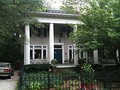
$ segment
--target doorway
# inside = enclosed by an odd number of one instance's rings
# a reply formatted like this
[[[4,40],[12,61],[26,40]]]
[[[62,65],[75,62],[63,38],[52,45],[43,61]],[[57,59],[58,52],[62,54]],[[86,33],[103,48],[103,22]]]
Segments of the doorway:
[[[54,45],[54,60],[55,58],[58,62],[58,64],[62,64],[62,45]]]

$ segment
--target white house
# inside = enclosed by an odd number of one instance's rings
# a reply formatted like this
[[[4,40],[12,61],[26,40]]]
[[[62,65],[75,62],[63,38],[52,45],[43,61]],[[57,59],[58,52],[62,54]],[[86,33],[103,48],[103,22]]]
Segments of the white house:
[[[91,62],[98,63],[98,52],[97,50],[93,52],[92,57],[89,56],[91,55],[86,55],[89,53],[84,52],[80,55],[79,55],[75,53],[77,49],[75,46],[75,44],[73,44],[69,38],[70,31],[71,32],[75,32],[73,31],[77,30],[77,25],[75,24],[81,24],[80,20],[78,18],[79,15],[75,14],[68,14],[64,11],[50,10],[46,12],[31,12],[31,15],[35,17],[38,21],[39,22],[43,24],[43,27],[36,27],[33,25],[29,25],[29,24],[25,26],[25,36],[24,51],[24,64],[28,64],[43,63],[51,63],[51,60],[55,59],[59,61],[57,62],[60,64],[70,64],[77,65],[78,56],[84,58],[88,58],[93,61]],[[35,28],[33,29],[37,32],[33,33],[33,31],[31,28]],[[73,27],[70,26],[72,25]]]

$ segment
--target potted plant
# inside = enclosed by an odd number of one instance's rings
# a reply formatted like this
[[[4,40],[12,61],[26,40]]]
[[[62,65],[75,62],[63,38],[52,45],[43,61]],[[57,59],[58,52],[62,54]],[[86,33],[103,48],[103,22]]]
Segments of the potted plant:
[[[55,65],[59,62],[55,59],[52,59],[51,64],[53,65]]]

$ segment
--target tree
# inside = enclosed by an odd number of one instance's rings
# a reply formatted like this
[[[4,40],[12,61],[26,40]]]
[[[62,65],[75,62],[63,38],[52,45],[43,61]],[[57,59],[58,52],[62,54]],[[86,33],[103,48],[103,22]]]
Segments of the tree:
[[[120,62],[117,59],[116,54],[116,50],[119,49],[120,49],[120,16],[120,1],[118,0],[91,0],[85,7],[79,8],[80,13],[80,17],[79,18],[83,23],[82,25],[78,25],[78,30],[71,35],[71,37],[74,42],[79,48],[81,45],[85,48],[83,49],[86,50],[92,49],[93,50],[98,49],[102,49],[107,52],[108,50],[110,55],[110,58],[115,60],[117,65]]]
[[[85,8],[88,4],[89,3],[85,1],[87,0],[63,0],[62,4],[63,3],[63,5],[61,7],[61,9],[63,9],[67,11],[68,11],[68,13],[74,14],[78,14],[82,11],[79,10],[84,7]]]
[[[24,30],[23,32],[25,24],[30,23],[34,23],[34,19],[27,14],[27,12],[32,11],[42,11],[46,8],[42,8],[44,7],[43,1],[41,0],[0,0],[0,60],[6,61],[4,60],[7,60],[8,61],[21,59],[21,45],[23,44],[24,38]]]

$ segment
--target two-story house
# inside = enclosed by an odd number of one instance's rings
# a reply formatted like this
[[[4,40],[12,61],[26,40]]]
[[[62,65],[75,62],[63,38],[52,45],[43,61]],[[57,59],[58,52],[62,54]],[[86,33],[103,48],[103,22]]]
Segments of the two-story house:
[[[93,61],[92,62],[98,63],[98,52],[97,50],[88,55],[88,53],[84,52],[78,55],[77,53],[76,55],[77,47],[76,49],[74,42],[73,44],[69,37],[70,32],[75,32],[73,31],[77,30],[77,24],[82,24],[82,22],[77,18],[81,15],[75,14],[69,14],[65,12],[67,11],[59,10],[50,10],[46,12],[31,12],[31,15],[36,18],[38,22],[42,24],[41,27],[36,27],[35,25],[31,25],[29,24],[25,26],[25,35],[24,52],[24,64],[47,63],[51,63],[51,60],[56,59],[58,62],[58,64],[70,64],[77,65],[78,61],[78,58],[82,57],[83,58],[91,58],[89,59]]]

